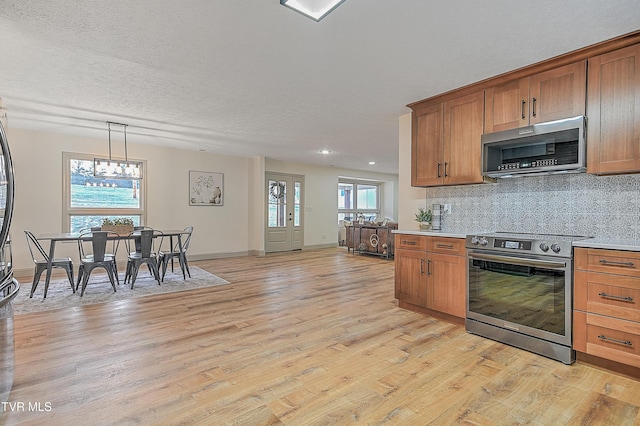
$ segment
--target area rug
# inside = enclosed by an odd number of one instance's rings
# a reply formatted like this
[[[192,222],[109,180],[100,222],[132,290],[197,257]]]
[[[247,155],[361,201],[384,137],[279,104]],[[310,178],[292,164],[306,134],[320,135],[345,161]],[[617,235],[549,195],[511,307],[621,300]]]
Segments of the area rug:
[[[119,274],[121,282],[115,293],[106,275],[93,273],[83,296],[80,298],[80,291],[74,294],[71,289],[69,282],[66,278],[51,280],[47,294],[47,298],[43,300],[44,288],[44,273],[33,297],[29,298],[31,287],[31,282],[21,282],[21,288],[13,304],[14,314],[37,312],[68,307],[78,306],[156,294],[176,292],[205,287],[229,284],[229,282],[198,267],[190,266],[191,277],[184,280],[179,267],[174,274],[168,271],[163,282],[159,285],[144,267],[140,270],[133,289],[123,283],[123,273]]]

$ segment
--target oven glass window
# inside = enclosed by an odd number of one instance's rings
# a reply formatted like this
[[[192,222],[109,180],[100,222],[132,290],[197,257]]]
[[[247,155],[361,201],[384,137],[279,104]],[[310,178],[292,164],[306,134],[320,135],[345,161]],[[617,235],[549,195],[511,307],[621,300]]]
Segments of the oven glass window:
[[[566,335],[565,324],[565,270],[548,269],[475,259],[470,259],[469,268],[469,311],[512,323],[526,326],[564,336]]]

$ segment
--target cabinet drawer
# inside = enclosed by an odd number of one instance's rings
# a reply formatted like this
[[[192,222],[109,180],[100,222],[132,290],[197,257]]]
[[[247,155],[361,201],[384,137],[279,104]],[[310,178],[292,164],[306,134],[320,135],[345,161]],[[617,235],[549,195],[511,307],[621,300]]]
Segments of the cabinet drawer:
[[[427,237],[427,251],[432,252],[456,255],[460,255],[461,256],[465,255],[465,239],[460,238],[442,237]]]
[[[593,355],[634,366],[640,368],[640,324],[633,322],[612,318],[595,314],[587,314],[585,332],[586,352]],[[580,336],[575,336],[576,339],[580,339]]]
[[[640,322],[640,278],[581,271],[575,271],[574,304],[575,308],[589,312],[615,317],[626,320]]]
[[[621,251],[613,250],[579,248],[575,250],[575,263],[576,269],[580,269],[599,272],[640,277],[640,252]]]
[[[409,234],[395,234],[395,245],[396,249],[406,249],[411,250],[426,251],[427,247],[427,237],[425,236]]]

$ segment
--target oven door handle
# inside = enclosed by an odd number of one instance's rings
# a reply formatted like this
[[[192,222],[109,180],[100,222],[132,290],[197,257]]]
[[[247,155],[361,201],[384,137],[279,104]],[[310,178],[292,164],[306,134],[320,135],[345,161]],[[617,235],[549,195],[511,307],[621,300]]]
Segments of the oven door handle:
[[[471,259],[499,262],[524,266],[535,267],[550,269],[563,269],[567,267],[566,262],[559,262],[531,259],[527,259],[507,256],[479,253],[472,253],[467,255]]]

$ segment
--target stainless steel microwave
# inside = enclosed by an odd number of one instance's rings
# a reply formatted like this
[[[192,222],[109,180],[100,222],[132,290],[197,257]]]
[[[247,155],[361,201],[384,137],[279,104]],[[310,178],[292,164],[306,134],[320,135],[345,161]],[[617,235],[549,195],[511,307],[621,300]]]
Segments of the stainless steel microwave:
[[[515,177],[548,174],[581,173],[586,171],[586,120],[584,115],[572,118],[554,121],[483,135],[481,139],[482,147],[482,175],[495,178]]]

